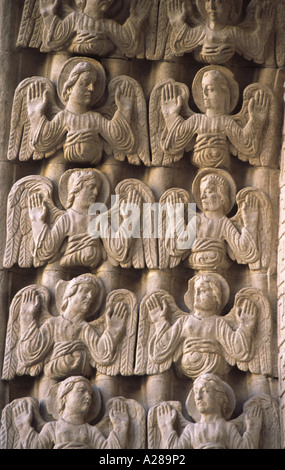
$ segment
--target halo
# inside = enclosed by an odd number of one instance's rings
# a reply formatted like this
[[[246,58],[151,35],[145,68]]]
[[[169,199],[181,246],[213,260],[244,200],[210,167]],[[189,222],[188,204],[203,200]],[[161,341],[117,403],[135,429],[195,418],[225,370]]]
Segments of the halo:
[[[71,283],[75,284],[80,277],[84,282],[84,278],[88,278],[92,281],[94,281],[95,286],[97,289],[95,296],[94,294],[94,299],[91,304],[87,315],[85,319],[87,319],[92,316],[99,311],[102,305],[105,294],[105,289],[102,280],[94,274],[86,273],[87,274],[82,274],[76,277],[69,281],[65,281],[61,280],[57,283],[55,291],[56,304],[58,312],[61,313],[61,307],[63,298],[67,288]]]
[[[217,168],[204,168],[198,172],[193,182],[192,187],[192,192],[193,196],[198,208],[202,211],[202,205],[200,195],[200,183],[203,177],[213,174],[223,178],[227,181],[228,186],[229,190],[229,200],[230,198],[229,206],[224,208],[227,215],[236,203],[236,191],[237,191],[235,182],[231,175],[227,171]]]
[[[109,199],[111,190],[109,181],[107,177],[100,171],[96,169],[92,168],[77,168],[71,169],[66,171],[61,177],[59,183],[59,197],[62,205],[66,210],[66,204],[68,197],[68,187],[69,179],[73,173],[77,171],[82,173],[87,172],[93,172],[100,181],[101,185],[97,197],[100,202],[106,205]]]
[[[237,22],[240,17],[242,9],[243,1],[244,0],[233,0],[232,3],[232,8],[229,15],[229,24],[233,24]],[[205,0],[196,0],[197,7],[204,21],[206,21],[208,17],[208,15],[205,8]],[[227,0],[228,3],[229,0]]]
[[[58,396],[59,387],[63,382],[72,381],[72,379],[81,379],[90,383],[92,389],[91,403],[89,411],[86,416],[86,422],[92,422],[98,415],[101,409],[102,404],[102,400],[100,392],[96,386],[92,384],[83,376],[78,376],[74,377],[72,376],[50,387],[47,394],[46,404],[47,410],[53,417],[56,421],[60,418],[60,414],[58,412],[59,405]]]
[[[195,422],[199,422],[201,417],[200,413],[197,408],[194,397],[194,392],[193,387],[187,397],[185,404],[185,407],[189,416],[193,418]],[[225,382],[221,380],[225,388],[225,392],[227,396],[228,400],[227,406],[223,417],[227,420],[231,417],[236,405],[236,399],[233,391],[231,387]],[[203,374],[197,378],[194,382],[199,379],[203,378],[209,374]]]
[[[94,94],[94,98],[91,104],[92,107],[101,99],[105,91],[106,85],[106,75],[105,71],[103,67],[99,62],[94,59],[86,57],[75,57],[66,61],[61,70],[58,79],[57,88],[59,97],[62,103],[66,106],[67,100],[63,96],[63,89],[66,82],[71,72],[76,65],[82,62],[88,62],[93,66],[97,76],[96,89]]]
[[[214,282],[219,282],[221,287],[221,302],[220,311],[225,307],[229,300],[230,295],[230,291],[229,286],[226,280],[220,275],[216,273],[210,272],[206,272],[204,273],[198,274],[191,278],[188,282],[188,287],[187,291],[184,296],[184,300],[185,304],[192,312],[194,308],[194,288],[195,282],[198,278],[203,277],[209,277],[214,278]]]
[[[233,74],[231,71],[224,67],[216,65],[212,65],[201,68],[197,73],[194,78],[192,85],[192,90],[193,98],[196,104],[201,111],[205,113],[206,109],[204,103],[202,87],[202,80],[205,73],[212,70],[217,70],[225,77],[230,93],[229,113],[234,110],[238,102],[239,96],[239,86],[235,79]]]

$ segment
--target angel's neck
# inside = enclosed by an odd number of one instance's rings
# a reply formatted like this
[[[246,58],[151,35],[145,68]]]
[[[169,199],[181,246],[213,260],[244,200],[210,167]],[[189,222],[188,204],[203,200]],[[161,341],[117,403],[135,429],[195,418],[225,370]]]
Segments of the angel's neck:
[[[209,219],[218,219],[216,220],[223,218],[225,216],[224,211],[223,209],[218,209],[213,211],[209,210],[204,210],[203,212],[205,216]]]
[[[66,111],[67,111],[73,114],[80,115],[84,114],[88,112],[88,110],[85,105],[82,104],[77,102],[72,101],[72,98],[69,98],[69,100],[66,106]]]
[[[95,8],[87,5],[86,6],[84,10],[84,13],[88,16],[96,20],[103,19],[104,17],[104,11],[103,11],[100,9],[93,9]]]

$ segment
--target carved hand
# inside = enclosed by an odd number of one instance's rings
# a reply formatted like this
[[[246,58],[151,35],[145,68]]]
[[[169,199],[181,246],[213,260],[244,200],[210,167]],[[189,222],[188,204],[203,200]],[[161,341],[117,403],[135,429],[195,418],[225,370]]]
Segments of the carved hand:
[[[152,0],[133,0],[133,2],[131,2],[130,12],[130,16],[133,17],[140,18],[138,19],[144,20],[149,14],[152,4]]]
[[[130,118],[131,113],[133,105],[134,96],[134,92],[133,88],[130,83],[126,81],[124,83],[117,87],[115,95],[115,102],[118,108],[122,111],[124,111],[128,113],[128,117]]]
[[[176,216],[176,221],[179,220],[183,219],[184,221],[184,202],[180,196],[177,193],[173,192],[168,196],[166,201],[167,207],[167,213],[169,217],[174,223],[174,219]]]
[[[262,411],[260,407],[256,405],[252,407],[246,412],[245,419],[245,424],[247,432],[252,433],[254,432],[259,434],[260,430],[261,430],[262,420]]]
[[[257,312],[257,307],[254,302],[253,303],[250,299],[246,299],[242,307],[239,307],[239,315],[240,325],[244,326],[247,330],[251,331],[254,327],[256,322]]]
[[[40,81],[36,81],[30,85],[28,90],[27,97],[27,109],[29,117],[35,116],[37,118],[43,115],[45,111],[48,104],[48,92],[46,89],[44,92],[44,86]]]
[[[123,401],[119,400],[115,400],[115,401],[110,412],[109,416],[112,423],[113,427],[117,433],[119,433],[123,430],[124,432],[128,426],[129,422],[129,417],[126,404]]]
[[[257,29],[262,30],[260,31],[264,32],[264,27],[267,31],[267,29],[271,29],[272,25],[272,22],[274,18],[274,6],[272,1],[270,0],[265,0],[262,5],[258,4],[255,11],[255,19],[257,23]]]
[[[37,293],[33,290],[29,290],[24,293],[22,300],[21,307],[21,314],[22,314],[20,318],[23,318],[23,316],[26,316],[34,318],[35,316],[38,312],[40,308],[41,304],[40,299]]]
[[[128,311],[126,305],[122,302],[118,302],[114,307],[110,307],[107,309],[106,316],[107,329],[116,333],[120,332],[122,330],[126,323]]]
[[[176,410],[166,403],[161,403],[157,408],[157,422],[160,429],[163,428],[169,428],[170,426],[172,429],[176,418]]]
[[[14,412],[14,418],[16,426],[20,429],[27,426],[31,426],[32,416],[32,415],[29,410],[28,403],[24,400],[22,400],[15,404],[13,408]]]
[[[58,5],[58,0],[40,0],[39,10],[40,10],[41,15],[45,16],[54,15]]]
[[[28,201],[29,213],[30,220],[33,222],[37,222],[41,221],[42,222],[45,220],[47,209],[42,199],[42,197],[40,193],[33,193],[35,194],[31,194]]]
[[[186,12],[184,2],[183,0],[168,0],[167,6],[167,10],[169,21],[172,27],[176,29],[176,30],[180,30],[185,23],[186,16]]]
[[[255,93],[254,97],[251,98],[249,102],[248,109],[250,118],[255,122],[258,122],[262,124],[264,123],[268,116],[270,102],[270,98],[263,90],[259,90]]]
[[[171,84],[168,84],[163,86],[162,90],[161,99],[161,107],[162,113],[164,117],[166,120],[170,117],[174,115],[178,115],[181,109],[182,105],[182,99],[181,95],[179,95],[175,86]]]
[[[123,201],[120,206],[120,211],[122,215],[124,218],[128,217],[130,210],[132,213],[135,208],[138,208],[140,213],[142,206],[142,197],[140,193],[136,190],[132,190],[127,193],[127,198],[123,200]]]
[[[241,209],[242,217],[245,227],[249,229],[251,232],[256,231],[257,227],[259,213],[258,202],[257,198],[252,194],[248,194],[245,200],[242,205]]]
[[[162,320],[165,320],[168,307],[166,300],[162,297],[162,307],[161,305],[157,296],[157,295],[153,294],[148,300],[146,304],[146,305],[150,319],[153,323],[156,323]]]

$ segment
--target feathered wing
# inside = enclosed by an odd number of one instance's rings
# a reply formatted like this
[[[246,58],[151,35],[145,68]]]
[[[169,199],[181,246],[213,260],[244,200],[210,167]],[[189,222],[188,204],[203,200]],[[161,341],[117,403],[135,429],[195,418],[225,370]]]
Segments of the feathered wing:
[[[167,138],[167,131],[164,117],[161,110],[162,98],[162,88],[167,85],[175,86],[182,98],[182,106],[180,114],[184,119],[186,119],[195,113],[190,109],[188,104],[190,95],[189,89],[185,84],[177,82],[173,79],[166,79],[155,86],[151,92],[149,104],[149,121],[150,143],[152,154],[152,166],[167,166],[172,163],[181,159],[185,151],[174,156],[170,154],[164,149]]]
[[[246,415],[250,412],[251,408],[256,407],[260,408],[262,413],[262,423],[259,444],[259,449],[280,449],[280,421],[278,405],[275,399],[268,395],[264,394],[262,395],[257,395],[245,402],[243,409],[243,413],[237,418],[230,421],[234,424],[241,435],[246,431],[245,419]]]
[[[272,246],[272,236],[273,216],[271,203],[267,195],[262,191],[252,187],[248,187],[239,191],[236,198],[238,210],[235,216],[231,220],[234,225],[240,230],[244,225],[242,214],[242,207],[248,197],[253,197],[257,203],[258,211],[258,221],[256,237],[256,244],[259,255],[257,261],[248,264],[251,270],[267,269],[270,265]]]
[[[167,401],[169,402],[164,402],[151,408],[148,413],[147,424],[147,429],[148,449],[161,449],[161,434],[157,422],[157,407],[161,405],[166,404],[170,406],[175,409],[177,413],[174,428],[179,437],[181,435],[184,429],[189,423],[184,417],[182,413],[182,404],[177,401]]]
[[[117,160],[122,161],[127,157],[129,163],[136,165],[140,165],[142,161],[146,166],[150,166],[149,138],[147,120],[147,110],[145,98],[142,88],[136,80],[128,76],[120,75],[111,80],[108,87],[108,99],[105,105],[101,108],[98,111],[107,118],[112,118],[117,108],[115,101],[115,97],[116,89],[127,82],[133,89],[134,98],[130,126],[134,136],[135,142],[135,146],[132,153],[128,153],[113,147],[114,156]]]
[[[176,232],[180,230],[178,226],[179,220],[175,226],[175,230],[173,233],[169,233],[169,237],[167,239],[167,229],[174,222],[170,220],[167,210],[167,205],[170,194],[175,194],[179,199],[180,203],[183,203],[185,208],[184,214],[186,227],[188,216],[188,205],[190,202],[190,195],[186,190],[179,188],[172,188],[166,191],[161,197],[159,203],[158,228],[158,239],[159,261],[159,265],[160,269],[173,268],[177,266],[188,254],[188,250],[185,249],[179,250],[177,246],[177,237],[182,234]],[[183,225],[183,221],[180,221]]]
[[[10,132],[7,159],[13,161],[19,158],[20,161],[26,161],[32,158],[36,160],[44,158],[46,154],[35,151],[32,141],[31,130],[31,125],[28,113],[27,103],[29,87],[35,83],[39,83],[42,94],[47,90],[49,103],[47,111],[47,118],[52,119],[60,110],[60,109],[56,101],[55,89],[51,81],[47,78],[34,76],[23,80],[18,86],[15,91],[12,108]]]
[[[232,365],[236,364],[239,369],[245,372],[249,371],[254,374],[258,374],[268,376],[273,376],[276,372],[274,369],[273,360],[274,350],[272,330],[272,315],[270,303],[268,299],[261,290],[251,287],[253,288],[243,288],[236,294],[234,307],[227,315],[223,317],[231,326],[234,330],[238,328],[239,324],[239,320],[237,316],[238,307],[242,305],[243,301],[249,299],[257,306],[257,314],[255,327],[252,336],[252,344],[251,351],[248,351],[251,359],[244,361],[236,360],[233,358],[226,355],[226,360]]]
[[[116,348],[115,354],[111,363],[107,365],[95,364],[98,371],[106,375],[115,376],[119,374],[125,376],[133,375],[133,369],[136,338],[137,316],[137,300],[135,294],[128,290],[124,289],[113,290],[107,297],[106,302],[106,312],[110,305],[113,309],[117,303],[122,303],[126,306],[128,313],[126,328],[123,336]],[[105,313],[98,319],[91,323],[97,330],[103,332],[106,327],[106,319]]]
[[[147,304],[150,298],[155,295],[161,306],[164,300],[167,304],[167,316],[166,320],[170,326],[172,325],[183,316],[187,315],[186,313],[179,309],[173,297],[167,292],[163,290],[159,290],[147,294],[143,299],[140,305],[136,352],[135,371],[135,375],[153,375],[161,373],[169,369],[176,356],[179,355],[179,346],[175,351],[171,352],[165,360],[158,363],[153,362],[150,352],[152,339],[156,333],[155,327],[154,323],[150,320]]]
[[[14,411],[15,405],[21,404],[24,400],[26,402],[28,410],[29,415],[33,415],[33,426],[38,433],[46,423],[41,416],[39,410],[39,404],[36,398],[29,397],[17,399],[12,402],[5,407],[2,413],[1,424],[1,434],[0,438],[1,440],[0,445],[1,449],[23,449],[23,447],[20,436],[18,431],[17,426],[14,420]]]
[[[244,128],[247,124],[249,120],[249,103],[256,93],[256,92],[261,91],[265,93],[269,100],[268,116],[263,126],[261,135],[256,140],[254,137],[243,144],[245,145],[233,145],[232,153],[238,156],[239,159],[243,161],[248,161],[251,165],[267,167],[276,167],[276,161],[272,161],[276,146],[276,139],[272,138],[272,135],[275,135],[277,126],[277,116],[276,101],[270,88],[260,83],[253,83],[246,87],[243,93],[243,102],[242,107],[239,113],[233,116],[233,120],[240,126]]]
[[[30,196],[34,193],[39,193],[48,208],[49,216],[49,221],[52,225],[62,212],[54,205],[52,197],[53,193],[53,186],[51,180],[39,175],[33,175],[22,178],[13,185],[8,196],[7,209],[6,242],[4,257],[4,268],[11,268],[16,262],[21,267],[27,268],[32,267],[34,262],[33,253],[34,243],[28,205]]]
[[[39,4],[40,4],[39,0],[25,0],[19,32],[17,40],[17,47],[28,47],[40,49],[43,43],[43,32],[44,26],[42,17],[40,13]]]
[[[42,324],[51,316],[48,311],[48,307],[50,295],[48,289],[44,287],[36,285],[31,285],[24,288],[17,293],[13,299],[10,308],[6,336],[4,357],[3,361],[2,378],[4,380],[11,380],[17,375],[24,375],[28,374],[34,376],[39,374],[43,367],[43,362],[33,366],[26,366],[20,362],[18,352],[18,345],[21,339],[20,321],[22,298],[27,291],[35,291],[41,300],[41,313],[39,319],[39,323]]]
[[[145,449],[146,441],[146,434],[145,411],[143,407],[136,400],[132,399],[127,399],[123,397],[119,396],[119,397],[112,398],[107,402],[106,406],[106,410],[103,419],[96,425],[107,439],[113,428],[109,415],[113,407],[118,401],[122,402],[126,406],[129,417],[129,425],[128,430],[127,445],[126,449]]]

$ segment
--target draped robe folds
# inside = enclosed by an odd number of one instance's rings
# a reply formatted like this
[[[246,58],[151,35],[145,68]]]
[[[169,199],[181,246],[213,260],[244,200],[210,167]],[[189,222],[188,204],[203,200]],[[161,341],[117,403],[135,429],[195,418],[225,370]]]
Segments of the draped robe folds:
[[[110,331],[105,330],[103,334],[99,335],[95,328],[84,321],[79,323],[72,323],[61,316],[48,319],[39,329],[35,320],[32,320],[27,327],[26,330],[19,343],[18,350],[20,367],[30,368],[32,372],[34,367],[36,371],[41,362],[44,366],[44,371],[45,375],[53,379],[61,379],[71,375],[79,375],[90,376],[92,369],[96,364],[109,365],[114,358],[118,341],[118,336],[116,340]]]
[[[120,441],[115,431],[111,431],[110,435],[106,439],[97,427],[87,424],[78,425],[70,423],[61,418],[59,420],[47,423],[42,429],[40,433],[38,433],[32,428],[27,432],[23,441],[25,449],[122,449]]]
[[[258,63],[263,63],[264,59],[265,46],[269,35],[264,33],[261,28],[256,29],[252,31],[246,31],[236,26],[226,26],[222,29],[216,30],[210,29],[207,25],[194,27],[190,27],[184,23],[179,32],[172,30],[170,41],[170,46],[173,52],[177,55],[181,55],[194,51],[195,58],[198,62],[202,62],[212,64],[222,64],[226,62],[233,56],[235,52],[243,56],[248,60],[253,60]]]
[[[256,243],[254,238],[247,228],[243,227],[240,232],[226,216],[216,219],[208,218],[205,214],[201,213],[196,215],[196,224],[190,223],[186,228],[183,220],[178,221],[176,228],[177,236],[165,240],[165,244],[166,248],[171,255],[177,257],[183,256],[185,252],[184,248],[179,249],[179,243],[183,248],[184,240],[193,239],[192,235],[188,231],[193,231],[193,226],[196,231],[196,237],[191,250],[188,261],[192,269],[203,271],[214,271],[221,272],[229,267],[231,263],[231,258],[241,264],[249,264],[253,263],[258,259],[259,255]]]
[[[189,314],[182,317],[171,326],[166,320],[159,325],[149,344],[149,354],[150,360],[158,369],[156,373],[165,371],[169,368],[172,362],[176,364],[183,374],[193,379],[204,373],[215,373],[223,375],[228,371],[229,365],[234,365],[236,361],[250,361],[252,354],[252,345],[251,336],[241,325],[235,332],[223,318],[216,315],[200,319],[193,314]]]
[[[47,156],[52,155],[58,149],[63,147],[64,157],[68,162],[89,163],[95,164],[101,161],[104,144],[102,138],[118,151],[126,152],[126,154],[134,152],[135,139],[131,128],[124,117],[121,111],[118,109],[111,120],[106,119],[99,113],[92,111],[88,111],[83,114],[75,114],[66,110],[60,111],[50,122],[45,116],[41,116],[36,129],[32,134],[32,143],[34,147],[38,152]]]
[[[167,438],[163,439],[163,448],[168,449],[252,449],[256,448],[256,442],[252,435],[247,431],[241,436],[233,423],[228,422],[221,418],[209,423],[191,423],[187,425],[180,436],[178,437],[175,431],[170,432]]]
[[[71,53],[105,55],[111,53],[117,48],[123,53],[129,57],[133,57],[138,46],[137,42],[138,34],[142,22],[140,18],[128,18],[124,24],[122,25],[111,19],[98,19],[92,18],[81,12],[73,12],[62,20],[58,16],[54,16],[50,26],[47,26],[47,34],[44,40],[44,49],[47,51],[56,51],[66,47]],[[77,36],[81,33],[88,33],[92,36],[82,40]]]
[[[249,158],[257,154],[260,147],[260,131],[257,125],[250,121],[244,128],[240,127],[235,121],[233,117],[225,115],[211,117],[201,114],[195,114],[185,120],[182,116],[177,116],[170,129],[163,130],[162,147],[165,152],[177,160],[183,156],[184,151],[189,151],[194,147],[192,159],[194,165],[198,167],[222,167],[228,169],[230,166],[230,153],[237,155],[237,153],[242,154],[242,159]],[[192,142],[195,137],[195,143]]]

